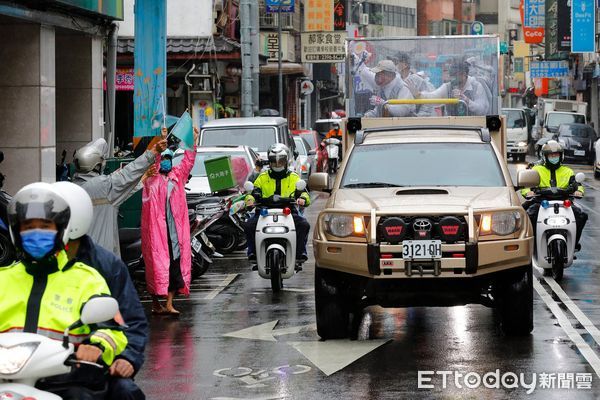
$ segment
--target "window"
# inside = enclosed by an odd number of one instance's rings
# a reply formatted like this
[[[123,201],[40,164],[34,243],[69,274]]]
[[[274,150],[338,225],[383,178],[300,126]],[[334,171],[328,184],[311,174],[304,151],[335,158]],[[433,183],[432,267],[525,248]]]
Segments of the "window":
[[[253,128],[252,127],[231,127],[220,129],[209,128],[202,131],[201,138],[201,146],[230,145],[246,145],[254,149],[259,152],[266,152],[271,144],[278,142],[275,129],[272,127],[263,127]]]
[[[502,187],[506,185],[499,163],[490,144],[478,143],[465,143],[459,147],[451,143],[403,143],[401,144],[367,145],[356,146],[347,162],[341,186],[351,188],[374,182],[380,182],[398,186],[464,186],[487,187]],[[374,167],[378,172],[377,177],[372,176]],[[373,167],[365,169],[365,164]],[[477,170],[477,174],[472,173]]]

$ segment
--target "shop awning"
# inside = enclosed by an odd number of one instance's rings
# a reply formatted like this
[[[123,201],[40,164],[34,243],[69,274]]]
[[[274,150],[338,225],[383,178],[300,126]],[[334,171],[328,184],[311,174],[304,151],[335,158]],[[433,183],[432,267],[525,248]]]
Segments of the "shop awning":
[[[303,65],[298,63],[282,63],[282,74],[287,75],[292,75],[296,74],[303,75],[307,75]],[[260,66],[260,75],[278,75],[278,63],[269,62],[265,65]]]
[[[167,53],[201,53],[205,52],[226,53],[239,52],[240,48],[240,44],[230,39],[224,37],[217,36],[213,37],[185,38],[167,38]],[[123,54],[129,53],[133,54],[135,41],[134,38],[118,38],[118,53]]]

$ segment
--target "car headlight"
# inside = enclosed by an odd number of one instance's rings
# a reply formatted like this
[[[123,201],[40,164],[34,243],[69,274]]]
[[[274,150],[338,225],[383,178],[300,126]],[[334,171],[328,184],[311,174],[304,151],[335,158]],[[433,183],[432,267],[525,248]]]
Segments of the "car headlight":
[[[16,374],[22,369],[33,354],[39,345],[39,342],[28,342],[9,347],[0,346],[0,374],[7,375]]]
[[[518,142],[517,146],[520,147],[526,147],[527,145],[527,143],[525,142],[520,141],[522,142]]]
[[[353,235],[364,236],[365,230],[362,216],[356,216],[344,214],[326,214],[324,219],[326,232],[337,237],[347,237]]]
[[[289,232],[289,231],[288,227],[282,226],[268,226],[263,228],[262,232],[266,234],[285,234]]]
[[[488,235],[493,234],[501,236],[505,236],[513,233],[517,231],[521,228],[521,215],[517,212],[500,212],[496,213],[486,214],[481,215],[480,228],[480,235]]]
[[[547,218],[546,222],[547,224],[555,227],[567,225],[568,223],[568,219],[564,217],[549,217],[551,218]]]

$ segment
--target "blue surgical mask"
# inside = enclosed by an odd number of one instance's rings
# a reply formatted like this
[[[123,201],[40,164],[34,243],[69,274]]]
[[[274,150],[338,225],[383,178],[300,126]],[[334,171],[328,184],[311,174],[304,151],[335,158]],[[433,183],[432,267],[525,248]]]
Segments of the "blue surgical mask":
[[[34,259],[40,260],[54,249],[57,231],[53,230],[39,229],[30,229],[32,230],[27,230],[20,233],[21,237],[23,250]]]
[[[548,157],[548,162],[555,165],[559,163],[560,161],[560,156],[558,157]]]
[[[161,171],[169,172],[172,168],[172,161],[168,159],[162,159],[160,163],[160,167]]]

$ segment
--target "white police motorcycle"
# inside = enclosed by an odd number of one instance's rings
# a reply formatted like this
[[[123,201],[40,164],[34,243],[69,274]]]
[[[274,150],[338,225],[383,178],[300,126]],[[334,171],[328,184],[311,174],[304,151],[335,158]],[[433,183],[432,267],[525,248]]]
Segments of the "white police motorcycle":
[[[58,395],[34,388],[38,379],[69,373],[74,364],[86,364],[103,369],[103,365],[77,360],[73,357],[75,349],[73,344],[69,343],[69,332],[84,325],[95,324],[111,320],[118,314],[118,302],[112,297],[96,297],[89,300],[82,308],[80,320],[65,329],[62,342],[38,334],[18,332],[0,333],[0,399],[12,400],[25,399],[48,400],[62,400]]]
[[[540,206],[538,215],[535,242],[535,250],[533,258],[533,265],[544,269],[544,275],[553,277],[556,281],[560,281],[563,276],[564,268],[570,267],[573,263],[576,243],[576,223],[574,213],[572,209],[574,198],[573,194],[586,177],[583,173],[576,173],[575,182],[567,190],[554,187],[546,188],[535,188],[531,190],[537,195],[532,201],[538,202]]]
[[[296,267],[300,266],[296,261],[296,232],[295,225],[292,215],[292,208],[297,206],[295,198],[288,198],[275,195],[269,199],[257,200],[256,211],[259,215],[255,236],[256,262],[259,275],[265,279],[270,279],[273,292],[279,292],[283,286],[283,280],[291,278],[296,273]],[[306,188],[306,182],[301,180],[296,183],[296,193],[303,192]],[[243,187],[247,193],[251,193],[255,186],[250,182],[246,182]]]

